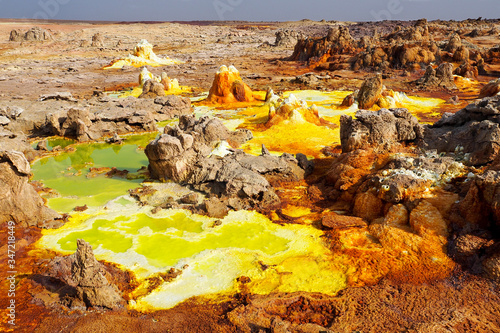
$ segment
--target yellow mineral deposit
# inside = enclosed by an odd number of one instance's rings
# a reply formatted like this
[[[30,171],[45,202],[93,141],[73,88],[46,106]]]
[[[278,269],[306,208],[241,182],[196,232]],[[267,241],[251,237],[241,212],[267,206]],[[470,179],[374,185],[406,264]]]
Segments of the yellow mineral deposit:
[[[272,292],[289,292],[302,291],[319,292],[332,295],[347,286],[343,256],[332,257],[321,238],[322,231],[310,226],[298,225],[279,226],[256,212],[245,211],[233,212],[216,224],[215,219],[196,215],[184,210],[163,210],[153,216],[147,208],[116,201],[108,204],[105,209],[96,210],[88,214],[73,214],[69,222],[58,230],[45,230],[37,246],[69,254],[75,250],[76,239],[82,238],[90,242],[98,259],[117,263],[134,272],[140,285],[138,289],[144,288],[149,276],[174,268],[180,270],[181,274],[171,282],[165,282],[151,292],[136,290],[132,295],[141,295],[130,303],[132,308],[140,310],[167,309],[193,296],[216,297],[233,294],[239,290],[238,277],[245,276],[251,280],[246,287],[251,293],[264,294]]]
[[[157,76],[152,73],[144,66],[139,75],[139,86],[132,89],[132,90],[120,93],[118,97],[122,98],[131,96],[138,97],[142,94],[143,90],[143,86],[145,82],[149,80],[153,80],[162,83],[167,94],[180,94],[190,91],[189,87],[183,86],[181,87],[177,79],[172,79],[164,72],[162,72],[161,76]]]
[[[275,108],[279,100],[276,96],[268,96],[268,100],[266,104],[263,108],[254,108],[246,111],[262,113],[267,108],[267,118],[264,124],[247,124],[253,133],[254,138],[242,147],[246,151],[255,153],[258,152],[263,143],[271,152],[281,153],[285,152],[292,153],[303,153],[308,156],[317,157],[321,155],[321,149],[326,146],[330,146],[336,142],[340,143],[338,131],[334,129],[336,126],[320,118],[318,109],[314,104],[309,107],[306,101],[296,98],[294,94],[291,94]]]
[[[158,57],[153,51],[153,46],[147,40],[143,39],[135,46],[133,54],[129,54],[126,58],[114,60],[110,65],[103,68],[105,69],[118,68],[122,68],[125,66],[141,67],[147,65],[156,67],[159,66],[169,65],[182,63],[181,61],[167,57],[165,58]]]

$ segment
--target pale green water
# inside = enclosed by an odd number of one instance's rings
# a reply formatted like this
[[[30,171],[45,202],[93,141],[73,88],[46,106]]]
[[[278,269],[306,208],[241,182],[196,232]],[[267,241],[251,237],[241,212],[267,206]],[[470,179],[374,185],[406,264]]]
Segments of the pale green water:
[[[116,177],[110,178],[103,175],[88,179],[89,168],[115,167],[119,170],[127,170],[131,173],[136,172],[142,167],[147,167],[148,161],[143,151],[138,147],[143,147],[156,136],[156,133],[151,134],[127,136],[125,145],[113,145],[105,143],[97,143],[74,145],[75,151],[66,151],[57,156],[44,158],[37,161],[32,165],[32,171],[34,175],[34,180],[42,181],[44,185],[57,191],[61,196],[48,199],[48,206],[60,212],[70,212],[74,207],[86,205],[90,207],[101,206],[110,200],[127,193],[128,190],[139,186],[141,179],[131,180]],[[49,144],[55,143],[49,140]],[[60,140],[54,141],[59,144]]]

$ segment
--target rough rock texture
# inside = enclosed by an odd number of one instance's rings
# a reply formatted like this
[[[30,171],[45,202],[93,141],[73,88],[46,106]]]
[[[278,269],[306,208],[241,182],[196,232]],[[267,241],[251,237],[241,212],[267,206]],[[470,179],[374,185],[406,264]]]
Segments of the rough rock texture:
[[[168,95],[164,97],[157,97],[154,101],[155,104],[163,106],[160,110],[157,111],[157,114],[161,114],[161,120],[165,120],[184,115],[189,115],[193,113],[194,109],[191,104],[191,100],[187,97],[184,97],[176,95]],[[156,114],[153,116],[158,120],[159,120]]]
[[[18,30],[12,30],[10,34],[9,40],[18,42],[21,41],[42,41],[49,40],[53,39],[52,34],[47,30],[38,27],[34,27],[25,32],[24,34],[22,31]]]
[[[382,80],[382,75],[379,74],[374,77],[366,79],[363,83],[359,91],[358,96],[358,103],[360,109],[368,109],[372,107],[379,99],[381,95],[383,87]]]
[[[477,64],[476,65],[472,65],[468,62],[463,62],[462,64],[453,71],[453,74],[468,78],[475,79],[477,78],[479,74],[479,70]],[[483,96],[481,97],[485,97],[487,96]]]
[[[281,30],[277,32],[276,33],[276,37],[274,45],[276,47],[280,47],[287,48],[294,47],[297,43],[299,39],[303,38],[303,34],[299,32],[291,30]]]
[[[418,80],[414,82],[415,85],[424,89],[435,88],[458,89],[454,83],[453,72],[453,65],[449,63],[443,63],[435,70],[430,64],[426,69],[424,76]]]
[[[496,79],[491,81],[482,88],[481,89],[480,93],[478,98],[491,97],[496,95],[500,93],[500,79]]]
[[[91,45],[92,47],[96,47],[100,48],[104,46],[104,37],[99,33],[97,33],[92,36],[92,41]]]
[[[125,302],[116,286],[110,284],[110,274],[103,265],[96,260],[91,245],[83,240],[78,238],[77,243],[77,249],[75,253],[66,257],[59,257],[51,260],[49,274],[55,278],[60,280],[66,284],[65,302],[71,307],[119,309],[125,305]]]
[[[166,95],[165,90],[165,88],[163,84],[155,80],[148,80],[144,82],[143,87],[143,91],[139,97],[140,98],[155,98],[160,96],[164,96]]]
[[[236,199],[236,201],[229,200],[227,204],[236,209],[242,206],[254,205],[263,208],[276,205],[280,201],[267,179],[266,175],[279,175],[284,179],[300,179],[304,177],[306,166],[301,169],[302,163],[287,153],[277,157],[266,154],[259,156],[248,155],[241,151],[229,149],[225,142],[237,147],[252,137],[250,131],[241,131],[231,132],[224,126],[220,120],[207,117],[203,117],[197,120],[193,117],[181,116],[179,126],[167,129],[165,134],[148,145],[145,152],[149,160],[149,170],[152,178],[159,179],[169,179],[177,182],[191,184],[195,189],[221,197]]]
[[[106,109],[91,113],[86,109],[70,109],[66,115],[60,114],[52,114],[48,116],[46,125],[52,134],[67,137],[75,138],[79,141],[83,141],[96,140],[104,136],[111,136],[115,133],[120,134],[136,131],[155,131],[156,127],[153,116],[150,111],[136,111],[129,109],[115,108]]]
[[[339,26],[330,29],[326,37],[320,38],[301,38],[298,40],[292,55],[288,60],[295,61],[307,61],[314,60],[321,61],[322,59],[325,61],[337,54],[349,53],[355,49],[354,40],[350,34],[348,27],[343,26]]]
[[[33,186],[28,183],[31,170],[28,162],[22,153],[15,151],[0,151],[0,223],[8,221],[14,221],[18,225],[23,227],[36,226],[43,228],[55,228],[62,225],[61,216],[54,211],[46,207],[42,199],[35,190]]]
[[[422,128],[417,119],[406,109],[399,108],[395,109],[382,109],[375,112],[371,111],[361,110],[356,113],[356,119],[346,115],[342,115],[340,119],[340,134],[342,151],[347,152],[366,147],[369,145],[392,145],[398,142],[411,141],[422,138]]]
[[[445,113],[441,119],[433,125],[428,126],[424,128],[424,132],[423,147],[427,149],[436,149],[440,152],[453,152],[457,149],[465,154],[469,154],[469,163],[473,165],[481,165],[493,161],[500,151],[500,96],[496,96],[483,99],[468,106],[454,114]]]

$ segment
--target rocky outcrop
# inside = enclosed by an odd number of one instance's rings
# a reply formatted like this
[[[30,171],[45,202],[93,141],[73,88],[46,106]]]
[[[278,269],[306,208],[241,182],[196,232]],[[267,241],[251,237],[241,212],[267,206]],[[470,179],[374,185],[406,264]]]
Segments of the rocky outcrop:
[[[99,33],[97,33],[93,35],[92,38],[91,46],[93,47],[102,48],[104,45],[104,37]]]
[[[298,40],[304,37],[302,33],[296,31],[290,30],[281,30],[275,33],[276,39],[274,45],[275,47],[286,48],[294,47],[297,44]]]
[[[461,76],[467,78],[476,79],[479,74],[479,69],[477,65],[473,65],[468,62],[463,62],[462,64],[453,71],[453,74]]]
[[[193,113],[194,109],[191,104],[191,100],[187,97],[184,97],[176,95],[167,95],[167,96],[155,98],[154,103],[157,105],[162,105],[161,109],[156,112],[161,115],[161,120],[165,120],[184,115],[189,115]],[[155,114],[155,119],[159,120],[157,116]]]
[[[52,34],[47,30],[38,27],[34,27],[25,32],[24,34],[22,31],[18,30],[12,30],[10,34],[9,41],[13,41],[17,42],[24,41],[41,41],[52,40],[53,38]]]
[[[150,111],[137,111],[113,107],[92,113],[85,109],[70,109],[66,115],[60,114],[52,114],[47,117],[47,122],[46,126],[53,135],[75,138],[79,141],[84,141],[97,140],[104,136],[111,136],[115,133],[122,134],[139,131],[155,131],[156,127],[153,116]]]
[[[143,85],[143,90],[139,98],[153,98],[166,95],[164,85],[161,83],[154,80],[147,80]]]
[[[425,127],[423,142],[422,146],[426,149],[435,149],[439,152],[453,152],[457,151],[463,154],[467,154],[468,163],[472,165],[482,165],[492,161],[497,157],[500,151],[500,96],[485,98],[478,102],[471,104],[454,114],[449,113],[445,113],[441,119],[433,125]]]
[[[355,45],[354,40],[350,34],[348,26],[339,26],[337,27],[331,28],[326,36],[322,38],[300,38],[295,46],[294,52],[288,60],[293,61],[306,61],[315,60],[322,63],[337,54],[345,54],[351,52],[355,49]]]
[[[223,65],[219,69],[216,74],[207,98],[208,102],[220,104],[239,102],[250,102],[255,100],[251,89],[242,80],[239,71],[233,66],[229,66],[229,68]]]
[[[382,80],[382,75],[379,74],[374,77],[366,79],[363,83],[361,87],[357,96],[358,98],[358,104],[360,109],[369,109],[377,102],[381,95],[383,87]]]
[[[252,137],[251,133],[243,129],[232,133],[224,126],[220,120],[207,117],[203,117],[197,120],[193,117],[181,116],[179,126],[166,129],[165,134],[148,145],[145,152],[149,160],[149,170],[152,178],[163,180],[169,179],[180,183],[191,184],[195,189],[220,197],[230,208],[239,209],[250,207],[264,209],[275,206],[280,202],[278,198],[266,177],[278,175],[282,180],[303,178],[308,167],[307,160],[297,159],[288,154],[284,154],[280,157],[272,156],[265,152],[260,156],[252,156],[230,147],[237,147]],[[216,206],[213,202],[209,202],[211,208]]]
[[[482,88],[481,89],[480,93],[478,98],[491,97],[499,94],[500,92],[500,79],[496,79],[491,81]]]
[[[90,244],[81,239],[77,239],[77,249],[75,253],[66,257],[59,257],[52,260],[49,264],[49,275],[60,280],[64,284],[60,289],[65,291],[62,302],[71,308],[96,308],[119,309],[124,307],[125,302],[120,292],[117,287],[109,282],[111,276],[107,269],[100,263],[96,259]]]
[[[371,111],[361,110],[356,113],[356,119],[346,115],[342,115],[340,119],[340,134],[342,151],[347,152],[373,145],[389,147],[400,142],[405,142],[414,141],[422,138],[423,130],[417,119],[409,113],[407,109],[398,108],[396,109],[382,109],[375,112]]]
[[[11,221],[22,227],[37,226],[41,228],[56,228],[62,226],[62,217],[54,211],[46,207],[43,200],[29,183],[29,179],[31,171],[30,166],[24,155],[16,151],[0,151],[0,223]]]
[[[452,90],[458,89],[454,82],[453,73],[453,65],[449,63],[443,63],[435,70],[430,64],[426,69],[426,71],[423,77],[413,83],[418,87],[424,89],[437,88],[453,89]]]

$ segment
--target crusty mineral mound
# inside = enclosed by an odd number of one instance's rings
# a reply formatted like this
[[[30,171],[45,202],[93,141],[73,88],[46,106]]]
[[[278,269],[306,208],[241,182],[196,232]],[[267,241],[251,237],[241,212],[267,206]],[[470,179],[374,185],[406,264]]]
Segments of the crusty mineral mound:
[[[280,157],[272,156],[264,150],[261,156],[248,155],[241,151],[232,149],[227,143],[236,147],[253,137],[248,130],[229,131],[219,119],[203,117],[198,120],[191,116],[181,116],[179,126],[166,128],[165,134],[150,143],[146,148],[145,153],[149,160],[149,170],[152,178],[163,180],[169,179],[180,183],[191,184],[196,189],[220,197],[232,208],[236,209],[256,207],[263,209],[278,205],[280,201],[267,179],[267,175],[276,175],[283,179],[302,179],[308,166],[306,160],[299,160],[288,154],[284,154]],[[216,207],[214,202],[208,202],[208,208]]]
[[[250,102],[255,100],[251,89],[242,80],[239,71],[233,66],[229,66],[229,68],[223,65],[219,69],[216,74],[207,99],[208,102],[220,104],[239,102]]]
[[[91,46],[94,47],[100,48],[104,46],[104,37],[99,33],[97,33],[92,36],[92,41]]]
[[[290,96],[278,105],[276,110],[276,103],[272,101],[277,101],[277,95],[270,95],[267,102],[270,106],[269,118],[265,125],[269,127],[285,121],[293,123],[300,123],[309,122],[318,125],[322,125],[322,120],[319,116],[317,107],[314,105],[308,107],[306,101],[297,99],[292,93]]]
[[[274,47],[281,47],[285,48],[294,47],[297,43],[299,39],[303,37],[302,33],[296,31],[290,30],[281,30],[275,33],[275,37],[276,36]]]
[[[104,69],[117,68],[121,68],[127,65],[129,66],[140,67],[148,65],[153,66],[159,66],[177,64],[182,62],[177,60],[168,58],[169,57],[164,58],[158,57],[153,51],[153,46],[147,40],[143,39],[136,45],[134,49],[133,54],[130,54],[125,58],[112,61],[110,65],[104,67]]]
[[[31,171],[30,166],[24,155],[20,152],[14,151],[0,151],[0,224],[9,221],[13,221],[17,224],[23,227],[36,226],[43,228],[52,228],[62,226],[61,216],[54,211],[46,207],[42,199],[35,190],[28,182]]]

